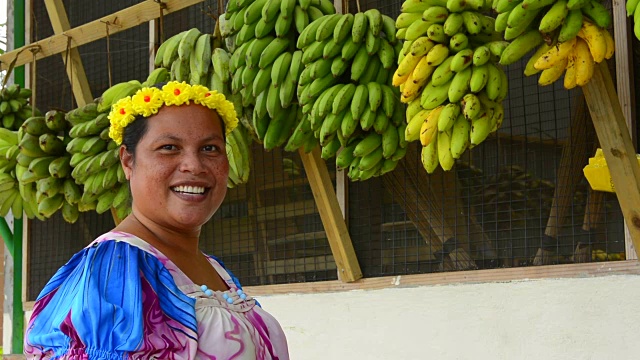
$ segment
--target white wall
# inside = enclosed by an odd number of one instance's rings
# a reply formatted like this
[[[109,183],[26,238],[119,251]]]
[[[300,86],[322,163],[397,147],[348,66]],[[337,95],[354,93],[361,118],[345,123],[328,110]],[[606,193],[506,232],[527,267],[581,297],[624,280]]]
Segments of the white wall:
[[[372,360],[377,359],[479,359],[537,359],[640,359],[640,276],[625,275],[590,278],[558,279],[462,285],[432,286],[332,293],[259,296],[262,306],[279,320],[287,334],[292,359]]]

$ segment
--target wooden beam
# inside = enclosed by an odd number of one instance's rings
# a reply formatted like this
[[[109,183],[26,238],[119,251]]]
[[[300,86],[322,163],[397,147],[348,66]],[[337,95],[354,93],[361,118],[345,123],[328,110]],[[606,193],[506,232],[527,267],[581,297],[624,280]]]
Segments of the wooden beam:
[[[22,51],[31,48],[40,48],[36,55],[36,59],[40,59],[67,51],[67,39],[71,38],[70,48],[74,48],[97,40],[106,37],[106,23],[112,24],[109,29],[109,34],[111,35],[160,17],[161,4],[153,0],[147,0],[140,3],[88,23],[52,36],[4,54],[0,58],[0,70],[6,70],[15,59],[14,66],[20,66],[32,61],[33,57],[30,51]],[[204,0],[164,0],[163,4],[164,10],[164,15],[183,9],[203,1]]]
[[[65,66],[71,85],[72,90],[77,104],[81,107],[93,101],[91,90],[78,49],[71,48],[68,55],[66,51],[62,53],[63,62],[65,62]],[[45,0],[45,5],[53,28],[54,34],[61,34],[71,28],[64,5],[62,0]],[[71,61],[70,66],[66,61]]]
[[[596,132],[608,166],[622,212],[627,223],[630,235],[637,254],[640,248],[640,166],[636,158],[636,151],[631,138],[609,69],[605,61],[596,65],[593,77],[589,83],[582,88],[589,108]]]
[[[624,1],[613,1],[612,10],[614,22],[614,38],[616,46],[615,57],[616,74],[619,74],[623,76],[616,76],[617,90],[618,95],[627,126],[635,143],[636,123],[634,101],[634,85],[632,80],[634,76],[632,62],[632,55],[630,49],[633,47],[631,42],[633,34],[630,30],[632,24],[631,19],[627,17],[625,5]],[[627,223],[625,221],[625,249],[627,259],[637,259],[636,252],[633,245]]]
[[[362,274],[350,237],[346,224],[343,218],[332,182],[325,163],[321,156],[318,146],[313,151],[308,154],[301,149],[299,153],[303,163],[316,203],[338,270],[338,276],[342,281],[349,282],[362,278]]]

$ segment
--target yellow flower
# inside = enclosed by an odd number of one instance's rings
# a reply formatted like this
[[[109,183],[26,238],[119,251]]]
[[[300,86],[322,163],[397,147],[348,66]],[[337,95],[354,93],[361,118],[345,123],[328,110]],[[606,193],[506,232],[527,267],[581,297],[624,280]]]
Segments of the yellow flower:
[[[203,104],[203,101],[207,95],[206,94],[210,92],[209,89],[204,86],[200,85],[193,85],[191,90],[192,92],[192,98],[195,104]]]
[[[145,88],[141,89],[133,96],[131,100],[133,109],[138,114],[147,117],[157,113],[159,109],[164,103],[161,89],[153,88]]]
[[[178,82],[172,81],[163,86],[162,90],[163,92],[164,103],[167,105],[175,105],[177,106],[190,103],[190,99],[192,95],[191,86],[184,82],[180,83]]]

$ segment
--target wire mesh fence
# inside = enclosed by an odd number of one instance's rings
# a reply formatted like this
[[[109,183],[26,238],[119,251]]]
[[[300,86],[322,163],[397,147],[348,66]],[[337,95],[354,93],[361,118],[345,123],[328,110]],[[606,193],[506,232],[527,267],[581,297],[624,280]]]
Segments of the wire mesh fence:
[[[623,259],[624,247],[623,219],[615,195],[591,191],[581,172],[597,146],[597,140],[580,90],[567,92],[559,85],[539,87],[536,78],[522,76],[523,62],[508,66],[509,94],[505,102],[505,119],[501,129],[480,145],[466,152],[451,171],[427,175],[421,165],[419,143],[411,144],[406,157],[392,173],[362,182],[349,182],[347,186],[347,224],[358,261],[365,277]],[[266,153],[259,144],[254,144],[250,183],[228,190],[226,201],[201,231],[201,250],[219,257],[247,286],[337,279],[336,264],[299,154],[276,150]],[[66,259],[92,239],[113,226],[110,216],[85,213],[77,225],[66,225],[58,216],[44,222],[33,221],[30,228],[29,297],[34,298],[44,283]],[[149,26],[145,24],[111,38],[111,68],[114,82],[144,78],[148,72]],[[52,107],[70,109],[70,88],[60,56],[52,56],[38,63],[38,108],[45,109]],[[217,1],[206,1],[163,17],[159,36],[165,38],[193,27],[212,33],[218,12]],[[109,87],[105,39],[81,47],[80,52],[94,95]],[[130,5],[126,3],[93,5],[65,2],[74,26]],[[361,10],[375,8],[392,17],[399,15],[401,0],[388,1],[360,1]],[[43,4],[34,3],[34,15],[38,21],[37,37],[42,38],[52,34]],[[336,172],[332,160],[326,164],[335,186]],[[349,10],[355,13],[356,1],[350,1]]]

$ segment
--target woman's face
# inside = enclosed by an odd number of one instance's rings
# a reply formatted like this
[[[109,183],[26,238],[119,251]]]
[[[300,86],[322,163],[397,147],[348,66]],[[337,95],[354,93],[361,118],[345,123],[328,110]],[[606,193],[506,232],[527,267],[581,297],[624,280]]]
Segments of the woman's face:
[[[128,152],[121,149],[121,155],[123,166],[131,187],[134,215],[143,217],[163,227],[181,230],[198,229],[211,218],[222,202],[226,194],[229,167],[220,117],[213,111],[201,105],[192,104],[180,106],[165,106],[147,122],[147,131],[138,144],[136,149],[135,160]]]

